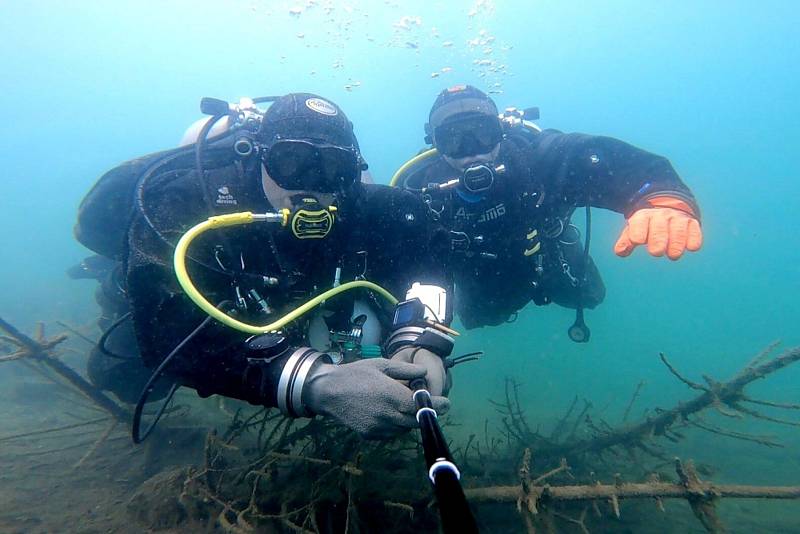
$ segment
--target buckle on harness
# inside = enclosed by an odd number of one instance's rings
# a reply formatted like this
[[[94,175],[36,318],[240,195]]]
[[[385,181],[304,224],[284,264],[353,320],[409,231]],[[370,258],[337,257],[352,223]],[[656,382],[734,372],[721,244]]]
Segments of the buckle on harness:
[[[451,250],[457,252],[467,252],[470,247],[470,239],[468,235],[464,232],[450,231],[451,243]]]

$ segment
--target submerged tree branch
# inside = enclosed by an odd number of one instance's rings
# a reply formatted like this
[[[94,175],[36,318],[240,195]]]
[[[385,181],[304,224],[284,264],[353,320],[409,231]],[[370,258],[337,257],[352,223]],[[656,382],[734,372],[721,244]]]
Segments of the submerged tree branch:
[[[21,332],[15,327],[0,317],[0,327],[27,353],[19,357],[29,358],[39,362],[48,367],[66,380],[74,387],[89,398],[119,421],[125,421],[129,419],[129,413],[115,402],[96,388],[66,364],[50,354],[57,345],[67,339],[66,335],[61,334],[50,340],[44,338],[43,326],[39,328],[39,340],[36,341]]]
[[[726,382],[715,382],[706,388],[681,377],[662,354],[662,359],[669,369],[692,389],[702,388],[704,392],[688,402],[683,402],[668,410],[661,411],[657,416],[648,418],[638,423],[607,431],[593,437],[569,443],[557,443],[537,449],[537,455],[550,458],[564,456],[568,457],[588,452],[597,452],[619,445],[632,445],[654,435],[663,436],[669,427],[677,422],[687,420],[688,416],[721,403],[736,409],[736,404],[745,399],[744,388],[751,383],[800,360],[800,346],[788,350],[768,361],[746,367],[730,380]]]
[[[650,482],[648,483],[624,483],[620,485],[609,484],[605,485],[530,486],[530,494],[538,494],[541,501],[579,501],[601,499],[610,499],[613,495],[620,499],[664,498],[679,498],[686,499],[690,497],[727,498],[800,499],[800,486],[761,486],[739,485],[721,485],[705,482],[701,483],[698,489],[689,489],[681,484]],[[496,486],[481,488],[471,488],[464,490],[468,500],[476,502],[516,502],[522,491],[520,486]]]

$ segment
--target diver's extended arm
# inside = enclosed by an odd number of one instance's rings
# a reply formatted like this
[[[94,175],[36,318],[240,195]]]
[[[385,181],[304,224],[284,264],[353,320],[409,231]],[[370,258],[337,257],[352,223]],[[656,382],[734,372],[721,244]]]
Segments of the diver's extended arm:
[[[697,251],[702,245],[702,233],[700,225],[700,210],[690,190],[682,181],[667,159],[613,138],[580,134],[564,134],[552,131],[544,131],[532,150],[529,160],[533,176],[547,176],[553,181],[560,198],[575,206],[589,206],[605,208],[624,214],[627,221],[614,249],[617,256],[628,256],[636,246],[645,245],[652,256],[666,255],[673,260],[680,258],[686,250]]]
[[[551,130],[547,130],[542,133],[529,154],[529,164],[534,178],[540,176],[551,182],[567,201],[577,206],[589,205],[619,212],[627,216],[638,208],[646,199],[666,195],[682,199],[699,214],[694,197],[667,159],[614,138],[574,133],[566,134]]]

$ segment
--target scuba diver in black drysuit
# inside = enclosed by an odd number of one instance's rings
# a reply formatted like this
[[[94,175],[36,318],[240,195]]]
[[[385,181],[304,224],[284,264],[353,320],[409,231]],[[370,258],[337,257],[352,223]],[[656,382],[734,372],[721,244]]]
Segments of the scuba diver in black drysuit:
[[[567,332],[575,342],[589,341],[589,331],[583,321],[583,308],[593,308],[602,302],[606,291],[599,273],[588,252],[590,229],[590,206],[622,212],[629,221],[614,250],[620,256],[628,256],[637,245],[647,244],[650,254],[678,259],[685,250],[699,250],[702,240],[699,223],[699,210],[693,196],[666,159],[612,138],[540,129],[527,119],[538,119],[538,110],[508,109],[500,116],[493,100],[473,86],[458,86],[442,91],[432,107],[426,127],[426,141],[434,146],[403,165],[392,178],[392,184],[421,194],[452,234],[457,311],[466,329],[509,322],[531,300],[540,306],[552,302],[577,310],[576,322]],[[586,207],[587,229],[584,243],[570,218],[577,207]]]
[[[405,381],[426,380],[436,411],[447,410],[448,362],[453,343],[448,327],[452,306],[447,290],[448,233],[431,220],[427,206],[410,192],[360,182],[365,166],[351,124],[338,106],[314,94],[299,93],[240,103],[239,107],[207,98],[204,111],[212,115],[190,146],[151,155],[122,164],[102,177],[82,202],[75,232],[80,243],[114,262],[125,306],[114,309],[112,332],[103,336],[106,346],[92,354],[91,380],[131,402],[131,391],[138,391],[137,416],[145,402],[170,395],[178,385],[194,388],[202,397],[218,394],[280,409],[289,416],[328,415],[368,438],[383,438],[417,425],[414,401]],[[124,353],[112,339],[130,328],[137,346]],[[315,295],[322,303],[311,311],[296,308]],[[223,124],[222,133],[208,137],[213,125]],[[254,105],[264,100],[273,102],[264,112]],[[395,306],[388,293],[407,298]],[[383,287],[368,292],[366,279]],[[137,419],[134,423],[134,439],[141,439]],[[294,310],[296,314],[287,320],[275,321]]]

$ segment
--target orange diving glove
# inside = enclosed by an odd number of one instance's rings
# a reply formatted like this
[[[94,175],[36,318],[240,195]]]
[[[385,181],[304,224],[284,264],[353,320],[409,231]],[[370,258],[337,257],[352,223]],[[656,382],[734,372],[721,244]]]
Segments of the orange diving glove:
[[[621,257],[628,257],[637,246],[647,244],[648,252],[653,256],[662,256],[666,254],[672,260],[678,260],[686,250],[696,251],[701,248],[703,239],[699,220],[693,208],[686,202],[674,197],[664,196],[647,199],[647,203],[653,207],[638,209],[628,218],[627,223],[614,247],[614,252]]]

